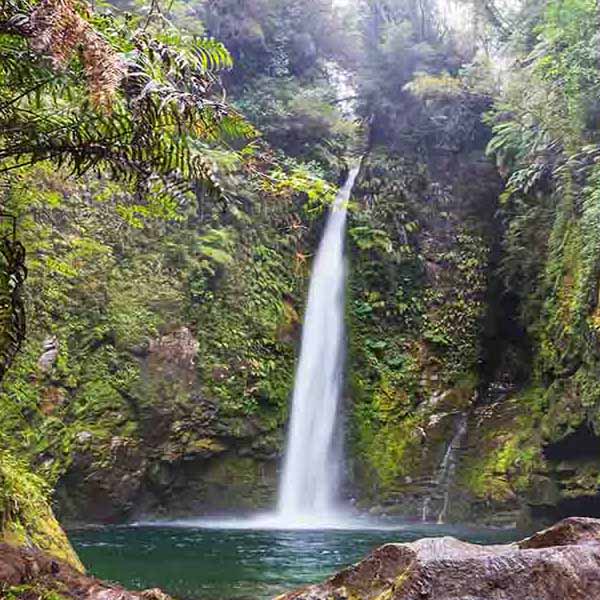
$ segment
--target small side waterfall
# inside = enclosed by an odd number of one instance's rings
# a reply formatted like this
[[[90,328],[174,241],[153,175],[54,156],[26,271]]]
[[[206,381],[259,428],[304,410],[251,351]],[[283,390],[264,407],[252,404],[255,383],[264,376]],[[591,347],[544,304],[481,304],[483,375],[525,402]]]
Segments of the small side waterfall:
[[[331,209],[320,245],[313,266],[303,327],[300,357],[296,372],[287,445],[278,503],[278,517],[291,525],[310,522],[333,513],[338,492],[342,459],[340,446],[335,439],[336,427],[343,382],[345,281],[344,239],[347,205],[359,168],[358,164],[352,168]]]
[[[439,479],[438,479],[443,491],[443,503],[437,519],[437,524],[444,524],[447,517],[450,501],[450,490],[456,468],[456,455],[458,450],[467,431],[467,416],[463,413],[460,417],[456,431],[448,447],[441,465]]]
[[[453,437],[447,447],[441,462],[437,470],[437,474],[434,482],[434,489],[433,493],[424,498],[421,517],[423,522],[428,521],[431,510],[432,502],[434,498],[434,494],[438,496],[442,503],[436,519],[437,524],[444,524],[449,510],[451,487],[456,466],[457,453],[467,432],[467,414],[461,414],[458,420]]]

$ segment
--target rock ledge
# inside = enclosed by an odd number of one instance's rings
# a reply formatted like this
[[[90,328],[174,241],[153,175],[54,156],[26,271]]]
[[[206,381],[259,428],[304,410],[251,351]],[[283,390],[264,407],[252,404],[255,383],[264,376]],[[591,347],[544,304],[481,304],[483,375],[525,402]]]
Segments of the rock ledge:
[[[139,592],[130,592],[120,587],[83,574],[67,564],[54,558],[39,550],[0,544],[0,599],[8,597],[23,600],[39,600],[45,598],[54,598],[80,600],[172,600],[169,596],[156,589]]]
[[[491,546],[483,546],[467,543],[450,537],[422,539],[413,543],[384,545],[357,564],[340,572],[324,583],[279,596],[277,600],[587,600],[600,599],[600,520],[574,517],[563,520],[552,527],[514,544]]]

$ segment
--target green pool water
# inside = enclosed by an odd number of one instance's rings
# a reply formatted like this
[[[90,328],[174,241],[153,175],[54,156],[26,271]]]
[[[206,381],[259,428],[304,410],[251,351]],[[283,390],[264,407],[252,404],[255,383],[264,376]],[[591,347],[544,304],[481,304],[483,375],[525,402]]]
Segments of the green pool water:
[[[387,542],[412,541],[421,537],[451,535],[478,543],[499,543],[516,539],[516,532],[503,530],[473,530],[431,525],[406,525],[394,530],[308,531],[273,531],[168,527],[121,527],[78,530],[70,532],[70,538],[89,571],[99,577],[120,583],[132,589],[159,587],[182,600],[264,600],[304,584],[317,582],[343,567],[357,561],[377,546]]]

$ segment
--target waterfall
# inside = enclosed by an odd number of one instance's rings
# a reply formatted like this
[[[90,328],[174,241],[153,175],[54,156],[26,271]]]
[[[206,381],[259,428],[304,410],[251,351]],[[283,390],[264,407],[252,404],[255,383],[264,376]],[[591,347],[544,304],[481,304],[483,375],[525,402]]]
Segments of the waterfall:
[[[438,515],[437,524],[444,524],[447,517],[450,504],[450,498],[452,481],[455,473],[457,460],[456,455],[461,446],[463,439],[467,433],[467,428],[468,422],[466,414],[461,414],[458,422],[458,426],[445,455],[442,465],[440,481],[443,487],[443,502],[442,507]]]
[[[455,431],[453,436],[447,447],[437,471],[437,475],[433,483],[434,487],[434,491],[441,495],[442,504],[437,516],[437,524],[444,524],[446,519],[450,505],[450,498],[451,488],[456,467],[457,453],[460,449],[463,439],[467,432],[467,415],[463,413],[459,417]],[[433,497],[433,493],[424,498],[422,509],[422,522],[428,521]]]
[[[341,446],[335,438],[343,381],[343,370],[345,343],[344,324],[345,296],[345,272],[344,245],[347,204],[360,167],[360,162],[352,168],[331,209],[312,269],[307,305],[304,320],[300,356],[296,372],[289,429],[278,503],[278,515],[290,524],[311,521],[333,513],[338,491],[342,459]]]

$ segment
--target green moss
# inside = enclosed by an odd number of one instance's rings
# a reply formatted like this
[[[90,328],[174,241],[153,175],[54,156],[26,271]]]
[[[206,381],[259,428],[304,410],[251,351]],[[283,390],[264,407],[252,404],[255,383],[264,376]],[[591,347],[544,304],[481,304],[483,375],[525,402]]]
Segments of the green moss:
[[[543,469],[544,462],[541,451],[542,440],[540,426],[545,392],[544,388],[530,387],[489,413],[486,418],[479,419],[477,430],[472,433],[471,445],[476,449],[468,452],[461,463],[459,474],[460,484],[477,498],[489,500],[502,501],[514,499],[516,495],[526,493],[531,485],[533,475]]]
[[[416,415],[409,415],[395,423],[386,423],[381,426],[375,426],[363,420],[363,428],[359,433],[360,438],[357,444],[357,450],[364,456],[365,460],[372,470],[372,479],[384,489],[389,489],[401,477],[414,472],[415,464],[419,459],[419,454],[421,438],[418,431],[423,421]]]
[[[83,567],[72,548],[65,534],[56,520],[48,503],[49,490],[42,479],[26,471],[25,467],[4,452],[0,457],[0,524],[3,542],[13,545],[24,545],[36,547],[70,564],[77,569],[83,571]]]
[[[73,596],[67,593],[63,594],[40,584],[35,583],[33,584],[24,584],[16,586],[4,587],[0,583],[0,590],[3,600],[67,600]]]
[[[253,266],[249,269],[242,256],[220,282],[221,294],[210,304],[193,305],[194,313],[207,325],[200,346],[200,362],[207,392],[220,398],[222,408],[227,414],[264,415],[276,411],[285,416],[288,395],[292,384],[295,349],[295,337],[282,336],[282,330],[290,326],[290,311],[296,312],[292,299],[298,303],[298,288],[303,289],[303,273],[294,273],[294,258],[284,248],[276,249],[245,240],[240,245],[240,253],[248,243],[254,246],[253,254],[250,258]],[[239,297],[245,298],[243,311],[239,310]]]
[[[436,196],[439,192],[422,164],[378,150],[365,160],[363,176],[356,191],[361,209],[351,214],[351,266],[348,315],[350,326],[350,395],[353,400],[350,434],[350,447],[357,464],[355,480],[367,494],[381,498],[406,485],[405,481],[432,474],[438,466],[441,447],[453,434],[449,423],[428,431],[430,418],[436,414],[455,414],[468,409],[478,382],[477,367],[486,283],[487,247],[483,234],[464,215],[466,202]],[[452,235],[435,235],[440,228],[452,231]],[[423,197],[432,198],[426,206]]]
[[[574,431],[584,423],[591,423],[597,431],[600,411],[600,388],[597,374],[600,363],[597,351],[596,316],[598,309],[597,287],[600,250],[598,199],[599,168],[594,166],[585,185],[579,186],[567,170],[561,175],[560,192],[543,199],[552,220],[546,227],[547,246],[539,245],[536,251],[541,275],[528,284],[527,278],[536,278],[535,272],[521,278],[515,289],[523,290],[523,322],[530,335],[533,352],[533,368],[532,386],[538,387],[533,405],[528,389],[516,398],[523,410],[533,410],[534,418],[518,427],[531,432],[532,445],[537,444],[538,454],[543,445],[558,441]],[[531,237],[529,230],[540,228],[540,220],[530,222],[526,219],[518,221],[515,217],[514,223],[519,223],[521,240]],[[509,237],[506,244],[507,262],[520,252],[515,239]],[[522,459],[526,465],[527,457],[519,457],[520,436],[515,435],[510,460]],[[503,462],[503,456],[497,455],[495,461]]]
[[[187,454],[198,453],[210,455],[218,454],[225,451],[227,448],[223,443],[218,440],[211,438],[200,438],[202,439],[194,440],[187,445],[186,450]]]
[[[109,481],[115,461],[113,444],[125,439],[136,455],[115,476],[114,486],[129,471],[136,484],[144,485],[144,471],[164,459],[177,462],[190,455],[208,460],[238,438],[254,456],[272,456],[282,443],[278,434],[287,417],[302,306],[308,280],[310,252],[316,241],[324,205],[335,189],[308,168],[298,169],[292,161],[278,168],[274,179],[249,176],[236,188],[237,199],[225,213],[217,205],[207,204],[200,213],[189,209],[177,222],[146,221],[138,228],[123,220],[117,209],[126,191],[96,180],[71,183],[59,173],[37,172],[16,186],[6,208],[20,218],[19,236],[26,247],[29,273],[26,289],[29,337],[0,391],[0,447],[24,459],[51,487],[90,476],[95,481]],[[185,328],[198,351],[184,358],[159,347],[161,338]],[[56,336],[60,349],[54,364],[45,372],[37,366],[46,337]],[[86,489],[71,495],[85,498]],[[96,210],[98,201],[103,202],[103,211]]]

